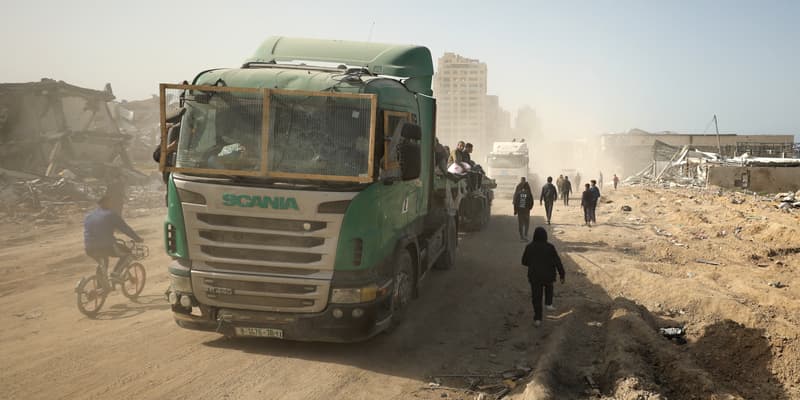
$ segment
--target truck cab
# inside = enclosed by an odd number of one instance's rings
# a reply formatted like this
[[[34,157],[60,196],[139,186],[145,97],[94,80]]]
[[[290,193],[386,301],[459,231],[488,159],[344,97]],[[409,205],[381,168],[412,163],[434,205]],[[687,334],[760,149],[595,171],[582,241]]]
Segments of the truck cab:
[[[494,178],[497,186],[496,191],[498,196],[507,197],[512,196],[521,177],[528,179],[529,167],[529,159],[528,144],[523,140],[518,140],[514,139],[513,141],[499,142],[494,142],[492,151],[487,158],[488,174]]]
[[[161,84],[162,132],[161,168],[168,172],[168,214],[164,225],[166,250],[173,260],[169,267],[171,283],[167,295],[178,326],[193,329],[214,330],[230,336],[252,336],[284,339],[344,342],[364,340],[405,318],[407,304],[415,296],[418,284],[432,267],[449,268],[455,263],[459,206],[465,184],[452,181],[434,167],[435,103],[431,89],[433,67],[429,49],[419,46],[273,37],[265,41],[241,67],[200,72],[189,85]],[[166,121],[168,112],[180,109],[180,123],[168,128]],[[169,132],[178,132],[176,153],[168,154]]]

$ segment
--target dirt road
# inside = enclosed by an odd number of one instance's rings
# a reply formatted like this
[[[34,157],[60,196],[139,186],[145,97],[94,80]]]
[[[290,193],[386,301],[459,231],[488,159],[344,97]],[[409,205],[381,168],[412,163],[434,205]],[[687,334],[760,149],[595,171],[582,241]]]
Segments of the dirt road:
[[[57,225],[3,224],[0,228],[0,343],[0,397],[12,399],[95,398],[158,399],[404,399],[477,398],[477,388],[493,378],[436,376],[443,375],[489,375],[519,366],[531,368],[530,376],[510,392],[511,398],[728,399],[800,399],[799,302],[800,234],[797,214],[783,214],[754,199],[732,205],[728,196],[679,189],[627,188],[606,196],[613,202],[599,207],[597,228],[584,228],[578,204],[556,207],[553,224],[547,228],[568,270],[567,283],[556,287],[556,311],[549,313],[542,327],[532,328],[527,281],[519,260],[524,244],[518,240],[509,201],[497,200],[490,225],[485,231],[462,235],[456,269],[432,272],[424,281],[419,298],[412,303],[411,317],[393,333],[379,336],[369,342],[351,345],[227,339],[219,335],[178,329],[162,295],[167,286],[166,262],[161,243],[161,209],[128,220],[152,248],[151,257],[144,261],[149,276],[141,301],[132,304],[119,294],[112,294],[98,320],[87,319],[76,310],[73,289],[79,278],[94,268],[82,251],[81,215],[73,215]],[[659,336],[658,327],[685,326],[688,332],[685,346]],[[542,207],[534,207],[533,225],[541,225]],[[622,204],[632,206],[633,212],[619,211]],[[768,286],[780,280],[783,288]]]

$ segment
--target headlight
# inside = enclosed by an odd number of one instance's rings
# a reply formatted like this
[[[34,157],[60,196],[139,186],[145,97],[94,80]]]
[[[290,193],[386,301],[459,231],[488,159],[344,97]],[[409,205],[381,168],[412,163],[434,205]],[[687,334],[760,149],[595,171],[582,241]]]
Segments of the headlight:
[[[191,293],[192,291],[191,278],[187,277],[170,274],[171,287],[172,287],[174,291],[181,292]]]
[[[189,191],[184,189],[178,188],[177,191],[179,200],[183,203],[187,203],[205,205],[206,201],[205,197],[201,194]]]
[[[372,301],[376,299],[378,291],[377,285],[371,285],[361,288],[333,288],[331,296],[331,303],[346,304],[362,303]]]

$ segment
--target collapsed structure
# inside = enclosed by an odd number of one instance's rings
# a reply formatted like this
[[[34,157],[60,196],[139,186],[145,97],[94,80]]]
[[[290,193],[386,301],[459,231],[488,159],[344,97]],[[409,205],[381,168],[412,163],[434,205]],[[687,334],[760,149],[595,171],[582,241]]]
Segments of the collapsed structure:
[[[7,207],[26,205],[36,209],[42,207],[42,202],[71,202],[95,199],[107,191],[111,185],[123,195],[126,186],[144,184],[148,177],[134,168],[134,160],[149,157],[158,137],[158,103],[153,100],[122,104],[114,101],[115,97],[109,84],[102,90],[89,89],[50,79],[43,79],[39,82],[0,84],[0,202]],[[129,151],[133,146],[137,157],[132,159]],[[143,121],[135,118],[136,113],[146,117]]]
[[[704,187],[710,185],[731,189],[746,189],[755,192],[792,192],[800,190],[800,158],[754,157],[747,153],[734,157],[725,157],[717,153],[700,151],[685,145],[681,147],[671,146],[657,140],[653,146],[653,160],[647,167],[626,179],[625,183],[658,182],[670,182],[678,184]]]
[[[703,186],[712,185],[731,189],[738,188],[761,192],[776,192],[795,191],[800,189],[800,156],[792,135],[695,135],[683,135],[672,133],[652,134],[637,130],[623,135],[602,135],[601,148],[606,158],[614,160],[628,176],[626,183],[649,182],[670,182],[683,185]]]

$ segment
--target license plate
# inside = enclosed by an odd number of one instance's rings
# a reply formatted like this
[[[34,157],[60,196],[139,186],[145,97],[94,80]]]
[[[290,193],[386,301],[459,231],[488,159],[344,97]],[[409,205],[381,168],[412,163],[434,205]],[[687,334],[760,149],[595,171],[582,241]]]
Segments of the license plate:
[[[250,337],[257,337],[276,338],[283,339],[283,331],[280,329],[266,328],[244,327],[235,327],[235,332],[237,336]]]

